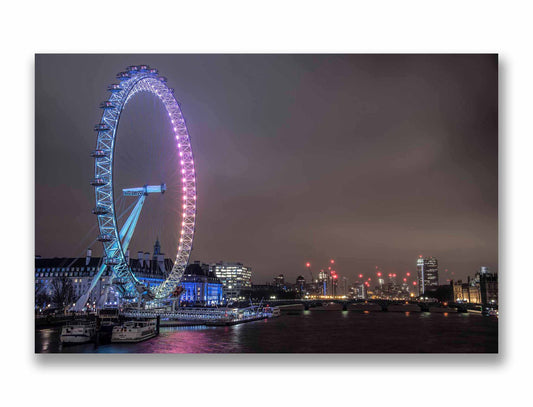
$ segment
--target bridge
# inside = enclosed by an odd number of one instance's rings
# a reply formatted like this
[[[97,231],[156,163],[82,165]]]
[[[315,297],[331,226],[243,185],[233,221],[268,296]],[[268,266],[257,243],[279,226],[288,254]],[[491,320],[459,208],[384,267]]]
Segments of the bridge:
[[[303,310],[320,309],[325,309],[349,311],[378,311],[385,312],[389,311],[420,312],[460,312],[477,311],[481,312],[482,308],[482,304],[476,304],[449,302],[430,302],[415,300],[398,300],[376,299],[365,300],[363,299],[271,299],[266,301],[269,305],[284,308],[291,306],[303,305]]]

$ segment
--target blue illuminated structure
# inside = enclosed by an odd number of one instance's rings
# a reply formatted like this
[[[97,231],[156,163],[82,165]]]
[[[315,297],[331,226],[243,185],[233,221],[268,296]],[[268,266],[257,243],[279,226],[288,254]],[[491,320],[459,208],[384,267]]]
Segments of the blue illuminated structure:
[[[222,283],[210,269],[208,265],[201,266],[196,262],[187,267],[179,285],[184,289],[179,299],[181,304],[200,305],[218,305],[222,303],[223,299],[223,287]]]
[[[96,149],[91,154],[95,161],[95,174],[90,183],[95,189],[96,205],[92,212],[97,216],[100,234],[97,239],[103,244],[105,260],[92,282],[88,290],[76,303],[75,310],[81,310],[85,307],[87,298],[107,267],[112,268],[115,290],[126,300],[141,299],[145,301],[167,299],[176,288],[187,266],[192,248],[196,215],[196,185],[194,164],[189,135],[180,107],[174,95],[174,90],[166,86],[167,79],[158,75],[158,70],[145,65],[127,67],[126,71],[117,74],[120,83],[109,85],[110,98],[99,105],[103,112],[100,122],[93,128],[97,133]],[[137,279],[126,259],[125,253],[129,244],[146,197],[152,193],[164,193],[165,185],[137,187],[123,190],[124,195],[137,197],[138,201],[122,229],[118,231],[113,188],[113,165],[117,132],[121,113],[130,99],[139,92],[148,92],[158,97],[162,102],[168,114],[176,141],[180,159],[179,165],[182,191],[181,215],[177,222],[180,231],[179,244],[174,265],[167,279],[155,289],[151,289]]]

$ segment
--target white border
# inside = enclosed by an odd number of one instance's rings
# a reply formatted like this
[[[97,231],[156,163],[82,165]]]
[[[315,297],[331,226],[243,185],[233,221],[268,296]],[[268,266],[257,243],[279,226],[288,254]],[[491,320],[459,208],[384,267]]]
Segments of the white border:
[[[80,406],[110,403],[149,405],[169,397],[172,404],[221,405],[284,405],[291,403],[322,405],[341,403],[389,405],[411,405],[426,402],[436,407],[472,402],[478,405],[502,405],[510,400],[529,400],[532,328],[529,307],[529,265],[531,218],[531,103],[532,97],[531,10],[527,2],[463,1],[430,2],[426,1],[327,2],[275,0],[268,2],[233,1],[157,2],[150,5],[154,12],[148,12],[145,2],[12,2],[2,6],[4,19],[0,32],[4,43],[0,70],[4,79],[2,105],[3,155],[2,166],[4,198],[2,207],[4,216],[2,237],[4,285],[2,297],[3,323],[2,347],[4,399],[19,404],[29,401],[45,407],[74,401]],[[33,355],[33,332],[28,297],[32,295],[34,204],[34,54],[38,52],[144,52],[157,53],[196,52],[378,52],[495,52],[500,54],[500,267],[502,308],[499,357],[437,356],[283,356],[193,356],[172,357],[150,355],[106,358],[102,356],[51,358]],[[110,30],[124,33],[122,43],[107,41],[115,37]],[[175,391],[157,392],[164,387]]]

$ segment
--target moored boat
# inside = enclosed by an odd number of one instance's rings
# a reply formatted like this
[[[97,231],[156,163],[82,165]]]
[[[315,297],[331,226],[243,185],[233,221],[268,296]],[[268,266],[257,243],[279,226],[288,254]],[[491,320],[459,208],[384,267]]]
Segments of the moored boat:
[[[264,313],[269,317],[273,318],[274,317],[279,317],[281,313],[280,308],[276,306],[272,307],[266,306],[264,309]]]
[[[499,316],[499,313],[497,309],[492,308],[488,307],[486,308],[484,307],[482,311],[482,315],[485,316]]]
[[[62,343],[69,343],[78,344],[90,342],[94,339],[96,332],[96,326],[95,322],[91,321],[75,321],[69,323],[62,327],[60,339]]]
[[[123,325],[114,326],[112,331],[111,342],[115,343],[120,342],[130,343],[135,342],[140,342],[155,337],[158,333],[158,329],[156,320],[146,320],[142,321],[128,321],[122,324]]]

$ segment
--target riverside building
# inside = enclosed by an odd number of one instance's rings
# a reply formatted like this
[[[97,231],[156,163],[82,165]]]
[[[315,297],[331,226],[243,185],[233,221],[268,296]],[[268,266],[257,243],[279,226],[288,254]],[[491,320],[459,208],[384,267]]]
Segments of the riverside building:
[[[471,281],[469,276],[467,283],[463,283],[462,280],[458,280],[457,282],[451,281],[451,284],[453,288],[453,301],[461,302],[465,302],[477,304],[482,304],[481,296],[480,287],[475,281]]]
[[[498,274],[492,272],[486,267],[482,266],[478,272],[475,277],[476,281],[479,283],[481,300],[482,304],[498,304]]]
[[[62,293],[74,303],[84,294],[91,284],[94,277],[102,265],[104,257],[92,257],[92,250],[88,249],[85,258],[70,258],[66,257],[44,258],[36,255],[35,262],[35,293],[36,307],[43,308],[49,305],[57,305],[51,303],[54,292],[62,288],[63,283],[67,278],[72,288],[72,293]],[[151,288],[159,285],[165,280],[173,266],[173,259],[164,259],[158,240],[155,243],[153,256],[148,252],[139,252],[136,259],[130,258],[128,250],[126,257],[132,270],[140,282]],[[89,305],[93,307],[109,305],[118,305],[118,296],[115,292],[111,283],[112,275],[112,269],[107,267],[88,298]]]
[[[221,282],[207,264],[202,264],[197,261],[187,266],[179,284],[183,289],[180,299],[181,304],[208,306],[221,304],[223,300],[223,290]]]
[[[211,266],[214,273],[222,283],[223,287],[224,298],[228,301],[233,301],[244,300],[243,290],[250,291],[252,286],[251,279],[252,269],[243,265],[242,263],[219,262]]]

